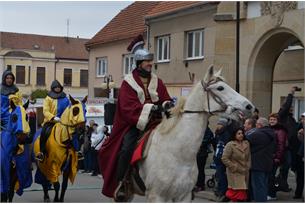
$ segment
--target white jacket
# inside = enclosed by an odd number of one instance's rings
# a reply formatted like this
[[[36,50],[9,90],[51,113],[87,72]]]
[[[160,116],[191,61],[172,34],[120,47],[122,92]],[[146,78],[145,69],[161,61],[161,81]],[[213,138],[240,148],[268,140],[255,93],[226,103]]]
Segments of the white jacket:
[[[99,150],[103,143],[105,139],[105,136],[103,132],[103,126],[99,126],[101,127],[98,127],[96,132],[92,132],[91,137],[91,147],[95,148],[95,150]]]

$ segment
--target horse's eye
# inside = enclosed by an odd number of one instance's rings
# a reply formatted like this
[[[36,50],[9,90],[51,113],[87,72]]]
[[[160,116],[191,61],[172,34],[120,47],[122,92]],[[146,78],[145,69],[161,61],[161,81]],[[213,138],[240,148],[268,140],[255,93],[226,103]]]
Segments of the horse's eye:
[[[76,107],[74,108],[73,109],[73,116],[75,116],[79,114],[79,109],[80,108]]]
[[[14,113],[11,117],[13,123],[17,122],[18,118],[19,117],[15,114]]]
[[[218,89],[216,90],[220,91],[224,90],[224,87],[222,86],[220,86],[216,88]]]

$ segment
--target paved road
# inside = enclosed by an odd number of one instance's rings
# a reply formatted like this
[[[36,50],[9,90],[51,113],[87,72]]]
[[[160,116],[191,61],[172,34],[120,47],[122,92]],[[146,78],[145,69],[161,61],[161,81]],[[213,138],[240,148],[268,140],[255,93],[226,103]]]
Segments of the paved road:
[[[72,202],[76,203],[80,202],[85,203],[108,202],[112,202],[112,200],[106,197],[101,194],[102,179],[96,176],[94,177],[88,174],[84,174],[78,173],[76,179],[75,183],[72,185],[69,183],[68,189],[65,198],[65,202]],[[26,202],[27,203],[32,203],[43,202],[43,192],[41,186],[33,183],[31,187],[25,190],[24,194],[21,196],[15,195],[13,202],[22,203]],[[139,196],[135,196],[133,202],[141,202],[141,203],[145,202],[145,197]],[[213,202],[203,198],[196,198],[193,202],[198,203],[209,202]],[[52,189],[49,193],[52,202],[55,193]]]

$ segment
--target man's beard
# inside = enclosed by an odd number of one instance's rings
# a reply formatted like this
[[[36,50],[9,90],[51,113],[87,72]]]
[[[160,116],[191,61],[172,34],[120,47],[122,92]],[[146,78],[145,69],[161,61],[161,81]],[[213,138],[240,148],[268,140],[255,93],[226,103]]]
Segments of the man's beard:
[[[137,70],[140,76],[144,78],[149,78],[151,75],[151,71],[147,71],[147,70],[140,67],[138,67]]]

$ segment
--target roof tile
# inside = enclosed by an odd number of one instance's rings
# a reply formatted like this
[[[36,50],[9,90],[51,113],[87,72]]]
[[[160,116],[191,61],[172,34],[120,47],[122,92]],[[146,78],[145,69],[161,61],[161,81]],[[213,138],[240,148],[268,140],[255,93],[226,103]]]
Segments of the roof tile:
[[[61,59],[89,60],[88,59],[89,54],[85,47],[85,43],[90,39],[74,38],[68,37],[68,42],[66,37],[49,36],[32,34],[13,33],[9,32],[0,32],[1,48],[22,49],[26,49],[33,50],[38,49],[36,50],[55,52],[55,57]]]

